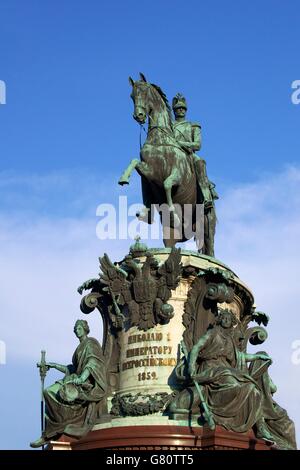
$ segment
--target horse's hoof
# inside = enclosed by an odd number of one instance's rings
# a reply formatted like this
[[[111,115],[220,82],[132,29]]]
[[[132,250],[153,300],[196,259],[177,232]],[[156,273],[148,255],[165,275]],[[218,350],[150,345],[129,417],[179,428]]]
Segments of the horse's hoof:
[[[148,215],[142,215],[142,214],[138,212],[137,211],[136,216],[138,219],[140,221],[148,223],[148,219],[149,219]]]
[[[128,179],[122,178],[118,181],[118,184],[122,186],[128,184],[129,184],[129,183]]]
[[[146,208],[143,208],[141,211],[136,213],[136,216],[140,221],[145,222],[149,224],[151,224],[153,223],[153,219],[152,221],[150,210]]]

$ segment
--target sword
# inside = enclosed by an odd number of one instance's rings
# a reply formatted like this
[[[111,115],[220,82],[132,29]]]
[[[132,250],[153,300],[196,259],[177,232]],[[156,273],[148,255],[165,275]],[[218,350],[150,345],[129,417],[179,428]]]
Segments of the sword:
[[[112,291],[112,289],[108,288],[109,290],[109,292],[112,298],[113,303],[115,310],[116,316],[121,322],[123,324],[125,317],[122,313],[118,305],[116,297]]]
[[[42,435],[45,429],[45,417],[44,396],[43,394],[44,390],[44,383],[47,372],[49,369],[46,364],[46,360],[45,357],[46,351],[42,349],[41,354],[41,359],[40,363],[37,363],[37,366],[39,369],[41,381],[41,401],[40,405],[41,419],[41,433]],[[42,446],[43,451],[44,450],[44,446]]]

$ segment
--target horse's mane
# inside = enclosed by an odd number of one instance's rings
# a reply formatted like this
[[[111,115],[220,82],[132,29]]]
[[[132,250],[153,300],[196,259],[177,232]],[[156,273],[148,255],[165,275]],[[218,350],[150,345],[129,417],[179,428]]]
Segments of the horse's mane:
[[[167,109],[169,117],[169,123],[172,128],[172,111],[168,100],[166,95],[163,91],[159,86],[155,84],[151,84],[151,85],[158,93],[162,99]]]

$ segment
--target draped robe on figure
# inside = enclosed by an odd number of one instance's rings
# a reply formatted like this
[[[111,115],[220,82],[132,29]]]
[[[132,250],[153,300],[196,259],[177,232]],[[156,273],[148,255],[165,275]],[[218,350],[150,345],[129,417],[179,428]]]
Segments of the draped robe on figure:
[[[88,433],[94,425],[97,412],[97,406],[99,402],[105,394],[107,389],[106,371],[102,349],[98,341],[93,338],[86,337],[78,346],[73,355],[72,364],[68,366],[68,371],[64,378],[46,389],[44,392],[46,415],[45,437],[49,439],[60,434],[65,434],[76,437],[80,437]],[[77,398],[73,403],[69,403],[63,400],[63,395],[62,390],[64,386],[82,373],[86,368],[91,373],[84,384],[75,386],[79,393]]]
[[[235,432],[246,432],[263,418],[266,425],[280,449],[296,449],[295,433],[294,424],[285,411],[272,399],[272,383],[268,373],[268,368],[272,360],[265,360],[255,359],[248,369],[246,361],[246,354],[238,350],[234,329],[225,329],[220,326],[216,326],[204,335],[204,343],[198,354],[196,374],[195,379],[202,388],[205,399],[213,416],[215,423]],[[190,386],[179,393],[175,400],[179,412],[192,409],[194,415],[199,413],[199,396],[195,386],[191,383]]]

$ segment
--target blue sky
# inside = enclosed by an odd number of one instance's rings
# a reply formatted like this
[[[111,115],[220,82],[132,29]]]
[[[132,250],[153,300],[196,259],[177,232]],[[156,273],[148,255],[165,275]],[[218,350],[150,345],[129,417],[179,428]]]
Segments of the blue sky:
[[[73,322],[81,316],[76,288],[84,280],[98,273],[97,257],[107,251],[117,260],[128,250],[129,241],[99,241],[95,234],[97,205],[102,202],[116,202],[119,195],[127,194],[131,202],[139,202],[139,182],[136,175],[127,189],[117,187],[117,180],[129,160],[139,153],[139,127],[133,119],[128,76],[136,78],[141,70],[151,82],[159,84],[170,99],[178,92],[185,94],[189,105],[189,119],[201,122],[203,137],[201,155],[206,159],[210,178],[217,183],[220,200],[217,207],[219,222],[216,240],[216,255],[235,270],[254,292],[259,308],[267,310],[271,317],[267,349],[274,358],[274,374],[278,384],[278,402],[287,408],[300,427],[300,412],[298,403],[300,366],[291,365],[291,343],[300,336],[300,322],[296,312],[299,269],[300,142],[299,137],[300,107],[291,103],[291,83],[299,78],[299,6],[297,1],[202,1],[154,0],[150,3],[132,0],[110,2],[63,0],[2,0],[0,7],[0,79],[5,81],[7,90],[6,105],[0,105],[0,277],[2,292],[0,299],[2,326],[0,337],[7,345],[7,365],[0,365],[0,382],[14,384],[14,392],[0,391],[0,447],[5,448],[25,448],[39,432],[38,375],[34,365],[42,347],[58,362],[68,361],[76,344],[72,331]],[[17,375],[26,389],[19,397],[16,391]],[[97,337],[100,321],[91,317]],[[23,428],[17,427],[25,408],[26,412]]]

